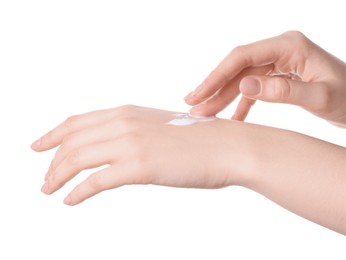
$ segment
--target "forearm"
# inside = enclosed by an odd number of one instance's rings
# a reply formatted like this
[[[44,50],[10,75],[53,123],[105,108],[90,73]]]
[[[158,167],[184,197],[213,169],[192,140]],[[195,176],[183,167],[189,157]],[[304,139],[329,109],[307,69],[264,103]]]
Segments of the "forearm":
[[[346,235],[346,149],[342,147],[289,131],[230,120],[219,120],[184,126],[167,125],[167,122],[174,118],[174,112],[131,106],[125,106],[115,109],[95,111],[70,118],[32,144],[34,151],[44,151],[60,145],[46,175],[42,191],[47,194],[52,194],[79,173],[84,170],[106,165],[108,166],[90,175],[87,179],[76,186],[65,199],[66,204],[75,205],[102,191],[130,184],[152,184],[179,187],[216,188],[232,185],[241,185],[258,192],[286,208],[304,217]]]
[[[288,131],[270,128],[269,131],[264,131],[261,140],[256,140],[257,143],[254,149],[254,154],[256,169],[243,185],[267,197],[271,200],[291,211],[305,218],[346,235],[346,149],[342,147],[300,134]]]

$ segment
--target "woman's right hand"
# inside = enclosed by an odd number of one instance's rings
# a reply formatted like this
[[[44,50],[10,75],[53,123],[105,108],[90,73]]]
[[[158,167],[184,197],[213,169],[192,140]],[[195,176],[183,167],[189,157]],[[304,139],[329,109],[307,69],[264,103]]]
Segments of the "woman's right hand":
[[[320,117],[340,126],[346,127],[346,64],[315,44],[300,32],[287,32],[279,36],[235,48],[211,73],[196,90],[189,94],[185,99],[188,104],[194,106],[190,111],[191,115],[200,116],[215,115],[227,106],[242,92],[243,96],[233,117],[237,120],[244,120],[255,101],[259,100],[297,105]]]

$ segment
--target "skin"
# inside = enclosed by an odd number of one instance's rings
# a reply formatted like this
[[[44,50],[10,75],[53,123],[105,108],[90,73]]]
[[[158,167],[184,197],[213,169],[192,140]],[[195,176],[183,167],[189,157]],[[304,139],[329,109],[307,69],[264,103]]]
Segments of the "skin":
[[[132,106],[124,106],[119,108],[97,111],[71,117],[33,143],[31,148],[39,153],[59,146],[47,172],[42,190],[46,194],[52,194],[83,170],[105,166],[88,177],[71,191],[63,201],[68,205],[75,205],[103,191],[131,184],[153,184],[177,187],[216,188],[238,185],[256,191],[289,210],[307,219],[333,230],[346,235],[346,148],[291,131],[246,123],[235,120],[219,120],[184,126],[177,126],[165,124],[174,118],[175,112]],[[243,94],[249,85],[253,90],[251,79],[259,79],[261,90],[255,98],[275,102],[284,102],[299,105],[335,124],[345,126],[345,87],[341,84],[345,81],[345,64],[338,60],[315,45],[300,33],[290,32],[278,37],[249,45],[232,52],[207,79],[199,89],[186,98],[187,102],[198,105],[193,109],[195,115],[211,115],[219,111],[235,98],[239,93],[238,84]],[[244,119],[255,99],[245,96],[241,101],[235,114],[234,119]],[[279,71],[286,75],[265,76]]]
[[[300,32],[290,31],[278,36],[235,48],[229,54],[210,74],[195,91],[191,92],[185,99],[188,104],[194,106],[189,113],[193,115],[205,116],[216,114],[227,106],[241,93],[242,98],[232,119],[244,120],[256,100],[297,105],[326,120],[341,127],[346,127],[346,89],[345,85],[346,79],[346,64],[318,46]],[[260,86],[259,90],[255,90],[256,81]]]
[[[231,120],[219,120],[184,126],[169,125],[165,123],[174,118],[174,112],[131,106],[125,106],[120,108],[98,111],[71,117],[34,143],[31,147],[38,152],[45,151],[59,146],[46,175],[42,191],[47,194],[52,194],[83,170],[102,166],[106,167],[92,174],[74,188],[64,201],[68,205],[75,205],[102,191],[130,184],[153,184],[177,187],[218,188],[234,185],[240,185],[258,192],[295,213],[338,232],[346,234],[346,176],[345,172],[346,162],[346,152],[344,148],[303,135],[289,131]]]

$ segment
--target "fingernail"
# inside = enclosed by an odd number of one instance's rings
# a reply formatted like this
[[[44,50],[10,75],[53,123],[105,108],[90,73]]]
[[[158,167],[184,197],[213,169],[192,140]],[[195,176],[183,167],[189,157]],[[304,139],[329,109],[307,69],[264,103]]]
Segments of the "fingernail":
[[[240,91],[245,95],[257,95],[259,94],[261,90],[261,86],[260,82],[256,79],[252,78],[244,78],[240,83]]]
[[[205,105],[205,103],[200,103],[202,104],[199,104],[195,106],[189,110],[190,114],[192,115],[196,114],[202,110]]]
[[[49,185],[50,184],[46,181],[43,186],[42,185],[41,192],[42,192],[46,194],[48,194]]]
[[[31,148],[34,150],[36,150],[40,147],[41,143],[41,138],[32,143]]]
[[[197,96],[202,88],[203,88],[203,83],[201,84],[193,91],[186,96],[185,99],[193,98]]]
[[[72,204],[72,200],[70,195],[69,195],[64,199],[63,203],[64,201],[64,204],[69,205],[71,206]]]
[[[195,96],[195,92],[193,91],[189,93],[184,99],[186,100]]]

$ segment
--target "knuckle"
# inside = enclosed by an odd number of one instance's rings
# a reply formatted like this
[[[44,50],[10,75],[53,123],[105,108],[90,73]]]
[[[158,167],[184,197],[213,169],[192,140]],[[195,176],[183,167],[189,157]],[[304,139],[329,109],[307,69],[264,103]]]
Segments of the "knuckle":
[[[241,45],[236,47],[235,47],[231,52],[230,56],[235,57],[236,57],[238,61],[242,62],[243,63],[239,65],[245,68],[251,66],[253,63],[252,59],[250,55],[248,55],[248,46],[246,45]]]
[[[59,187],[63,186],[65,183],[65,181],[62,175],[55,171],[52,171],[49,175],[48,177],[50,182],[51,183],[53,184],[54,182],[54,186]]]
[[[81,151],[77,149],[78,150],[75,150],[69,153],[66,159],[68,164],[70,165],[74,165],[78,164],[81,160]]]
[[[58,149],[56,153],[56,158],[64,158],[64,156],[68,156],[72,155],[71,152],[72,151],[73,151],[75,146],[73,144],[73,140],[68,138],[69,139],[65,138],[62,143]]]
[[[231,52],[232,54],[237,55],[243,55],[244,53],[244,45],[241,45],[237,46],[234,48],[233,49]]]
[[[285,32],[281,35],[285,35],[283,36],[288,37],[296,39],[305,38],[306,36],[301,32],[297,30],[290,30]]]
[[[116,120],[117,126],[120,121],[121,125],[123,123],[125,124],[130,122],[131,120],[136,118],[138,114],[138,107],[133,105],[124,105],[114,109],[113,119]]]
[[[65,137],[64,138],[62,142],[61,146],[64,150],[70,147],[73,147],[73,145],[75,142],[75,135],[73,134],[71,134]]]
[[[266,83],[263,89],[264,89],[264,96],[267,101],[274,102],[283,103],[288,102],[291,97],[291,89],[289,84],[286,79],[279,77],[271,77]]]
[[[288,41],[293,44],[298,46],[301,48],[307,47],[311,45],[310,42],[310,41],[302,32],[298,31],[288,31],[284,33],[283,32],[282,37],[283,37]]]
[[[125,116],[132,115],[137,108],[137,106],[126,104],[128,105],[119,106],[121,107],[116,108],[117,114],[119,114],[121,116]]]
[[[52,175],[50,181],[50,182],[55,184],[53,185],[57,187],[62,187],[65,183],[65,181],[58,175]]]
[[[79,120],[79,116],[78,115],[74,115],[69,117],[63,122],[63,126],[67,129],[69,130],[73,128]]]
[[[284,78],[274,77],[273,80],[274,81],[273,86],[273,97],[275,101],[280,102],[284,102],[290,99],[291,93],[291,89],[288,83]]]
[[[90,175],[87,180],[89,186],[92,190],[97,191],[103,190],[105,186],[103,178],[104,177],[100,174],[92,174],[94,175]]]

